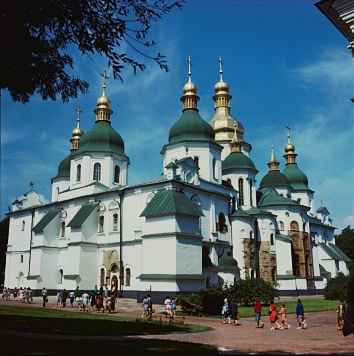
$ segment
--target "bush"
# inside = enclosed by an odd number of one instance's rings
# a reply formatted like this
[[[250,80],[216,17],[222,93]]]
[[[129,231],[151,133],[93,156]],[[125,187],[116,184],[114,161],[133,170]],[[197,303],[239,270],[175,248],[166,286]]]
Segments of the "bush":
[[[250,305],[254,304],[256,298],[259,298],[263,304],[268,304],[278,296],[279,294],[278,290],[271,283],[267,282],[262,279],[247,279],[238,281],[232,286],[227,289],[227,297],[231,300],[243,305]]]
[[[198,293],[196,293],[179,297],[179,303],[183,312],[193,315],[199,315],[208,314],[215,315],[220,314],[225,296],[230,301],[243,305],[250,305],[254,303],[256,297],[260,298],[263,303],[267,304],[276,297],[278,296],[278,292],[271,283],[269,283],[261,279],[257,279],[253,280],[249,279],[247,280],[240,280],[232,286],[221,288],[211,288],[202,290]]]
[[[347,287],[349,280],[349,278],[342,273],[339,273],[336,277],[329,279],[325,288],[324,293],[325,298],[331,300],[338,300],[343,302],[346,300],[347,296]]]

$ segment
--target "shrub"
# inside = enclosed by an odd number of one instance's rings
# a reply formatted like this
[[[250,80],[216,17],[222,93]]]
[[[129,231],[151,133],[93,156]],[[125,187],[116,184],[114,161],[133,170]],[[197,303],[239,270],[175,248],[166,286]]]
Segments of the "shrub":
[[[234,285],[227,288],[227,297],[231,300],[243,305],[250,305],[254,303],[257,297],[265,304],[269,304],[273,299],[279,295],[278,290],[271,283],[267,282],[262,279],[247,279],[237,281]]]
[[[346,300],[347,294],[347,287],[349,279],[349,278],[342,273],[339,273],[336,277],[329,279],[326,286],[324,291],[324,295],[326,299],[334,300],[338,300],[343,302]]]

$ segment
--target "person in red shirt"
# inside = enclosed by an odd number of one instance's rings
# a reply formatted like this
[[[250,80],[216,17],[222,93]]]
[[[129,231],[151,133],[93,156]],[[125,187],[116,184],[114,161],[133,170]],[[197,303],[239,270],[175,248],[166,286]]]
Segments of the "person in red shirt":
[[[255,313],[256,317],[257,326],[255,327],[259,328],[263,328],[265,323],[261,322],[262,306],[261,302],[259,298],[256,298],[254,308]]]

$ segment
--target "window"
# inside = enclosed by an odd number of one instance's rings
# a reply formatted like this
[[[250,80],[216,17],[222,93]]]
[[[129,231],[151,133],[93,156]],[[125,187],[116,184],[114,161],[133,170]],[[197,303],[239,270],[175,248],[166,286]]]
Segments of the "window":
[[[130,286],[131,280],[131,272],[130,268],[127,268],[126,270],[125,285],[126,286]]]
[[[214,180],[217,180],[218,179],[217,174],[217,163],[215,159],[213,159],[213,176]]]
[[[120,173],[120,168],[117,164],[114,169],[114,183],[119,183]]]
[[[118,215],[119,214],[115,213],[113,215],[113,229],[111,230],[115,231],[118,231]]]
[[[301,199],[299,197],[297,200],[297,203],[301,204]]]
[[[101,215],[99,218],[98,231],[100,233],[104,232],[104,216]]]
[[[243,206],[244,204],[244,199],[243,182],[243,178],[240,178],[238,182],[239,196],[239,206]]]
[[[57,187],[56,190],[56,199],[58,199],[60,191],[59,187]]]
[[[65,237],[65,222],[61,222],[61,231],[60,235],[61,237]]]
[[[279,227],[280,231],[284,231],[284,222],[283,221],[279,221]]]
[[[59,269],[58,276],[58,284],[62,284],[63,282],[63,269]]]
[[[270,234],[270,242],[271,246],[274,246],[274,234]]]
[[[199,157],[198,156],[194,156],[194,161],[195,165],[197,168],[198,170],[199,166]]]
[[[221,212],[220,214],[219,212],[217,227],[216,226],[217,231],[222,232],[220,233],[225,233],[229,230],[227,228],[225,215]]]
[[[20,263],[23,263],[23,259],[24,261],[23,255],[20,255]]]
[[[80,182],[81,178],[81,165],[79,165],[81,164],[77,165],[76,170],[76,181],[79,182]]]
[[[249,180],[250,192],[250,205],[252,208],[253,204],[253,200],[252,189],[253,191],[252,186],[253,186],[252,179]]]
[[[101,179],[101,164],[96,162],[94,165],[93,180],[96,181],[100,181]]]
[[[23,219],[21,229],[23,232],[25,229],[25,222]]]

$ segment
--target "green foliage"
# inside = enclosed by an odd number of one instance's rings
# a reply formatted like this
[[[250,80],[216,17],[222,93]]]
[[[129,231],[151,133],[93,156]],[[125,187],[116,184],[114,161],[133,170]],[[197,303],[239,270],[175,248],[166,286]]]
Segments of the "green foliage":
[[[176,8],[181,8],[183,0],[133,0],[129,1],[117,0],[98,1],[94,0],[37,0],[35,4],[31,1],[14,0],[0,2],[0,12],[1,16],[0,27],[1,33],[5,34],[2,39],[2,53],[7,55],[0,56],[1,75],[0,80],[0,88],[7,88],[15,101],[27,102],[33,93],[38,93],[42,98],[55,100],[60,96],[64,101],[88,90],[88,83],[75,75],[74,53],[77,57],[99,55],[112,67],[114,78],[122,79],[122,72],[125,66],[131,67],[134,71],[146,69],[141,57],[153,61],[159,65],[161,69],[168,71],[166,58],[158,52],[151,53],[151,49],[156,43],[150,38],[152,24]],[[123,50],[126,44],[128,50]],[[135,53],[139,58],[130,54]]]
[[[343,229],[341,233],[337,236],[336,237],[336,244],[347,256],[353,260],[354,260],[354,229],[353,229],[349,226],[347,226],[347,227]]]
[[[276,297],[278,296],[278,292],[271,283],[269,283],[261,279],[248,279],[246,280],[240,280],[233,285],[223,288],[211,288],[202,290],[198,293],[196,293],[179,297],[179,303],[182,307],[182,311],[189,314],[196,315],[210,314],[213,315],[220,314],[225,296],[230,301],[243,305],[250,305],[254,303],[256,297],[260,298],[263,303],[267,304]]]
[[[274,287],[271,283],[267,282],[262,279],[247,279],[245,280],[239,280],[232,286],[227,289],[227,295],[229,299],[243,305],[250,305],[254,303],[257,297],[265,304],[269,304],[272,300],[280,294]]]
[[[324,291],[324,295],[326,299],[344,301],[347,299],[347,287],[349,279],[349,278],[342,273],[339,273],[336,277],[329,279]]]

